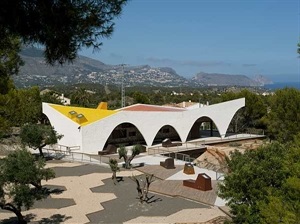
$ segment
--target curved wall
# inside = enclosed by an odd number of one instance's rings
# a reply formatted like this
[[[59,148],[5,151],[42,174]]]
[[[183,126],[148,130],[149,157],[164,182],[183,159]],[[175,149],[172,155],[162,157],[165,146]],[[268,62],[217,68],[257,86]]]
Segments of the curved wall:
[[[190,110],[176,112],[170,111],[166,112],[152,111],[120,111],[105,118],[84,126],[78,131],[78,124],[63,115],[60,116],[58,112],[46,104],[48,106],[43,106],[43,112],[46,114],[56,130],[67,137],[62,139],[58,144],[70,144],[73,146],[75,143],[80,145],[82,151],[89,153],[95,153],[102,150],[107,140],[112,132],[119,124],[126,123],[130,123],[136,127],[142,134],[146,142],[147,146],[151,146],[160,128],[166,125],[172,126],[177,132],[181,140],[185,142],[194,123],[201,117],[205,116],[212,119],[219,131],[221,137],[224,138],[230,122],[237,110],[245,106],[245,98],[234,100]]]

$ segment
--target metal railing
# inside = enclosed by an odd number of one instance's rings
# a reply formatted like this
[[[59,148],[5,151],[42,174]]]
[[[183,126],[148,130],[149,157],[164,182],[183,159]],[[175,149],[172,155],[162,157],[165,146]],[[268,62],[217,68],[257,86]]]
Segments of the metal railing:
[[[68,161],[77,162],[88,163],[104,165],[108,165],[109,161],[109,159],[114,157],[111,155],[101,155],[91,154],[80,152],[76,152],[72,150],[78,150],[78,147],[74,146],[75,147],[58,147],[58,149],[52,148],[43,148],[44,151],[46,151],[48,156],[57,159],[63,159]]]

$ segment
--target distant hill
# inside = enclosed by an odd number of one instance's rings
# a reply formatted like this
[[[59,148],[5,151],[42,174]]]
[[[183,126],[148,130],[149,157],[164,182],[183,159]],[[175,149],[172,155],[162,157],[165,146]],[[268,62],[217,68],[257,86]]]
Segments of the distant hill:
[[[244,75],[234,75],[224,74],[212,73],[208,73],[200,72],[193,77],[192,80],[197,83],[206,86],[258,86],[262,85],[259,82],[255,81]]]
[[[97,84],[108,85],[108,84],[117,85],[121,84],[122,68],[117,65],[109,65],[97,60],[82,56],[79,56],[74,62],[70,64],[50,66],[45,61],[43,55],[43,50],[31,47],[29,48],[25,48],[20,54],[25,63],[24,67],[21,67],[19,75],[14,77],[15,84],[19,87],[26,87],[34,85],[38,85],[42,87],[63,84],[93,83]],[[249,78],[247,76],[241,75],[211,74],[202,72],[198,73],[191,81],[177,74],[175,70],[169,67],[153,68],[148,65],[141,65],[139,66],[125,66],[124,71],[124,84],[127,86],[162,86],[166,87],[189,86],[257,86],[262,85],[263,77],[256,81]]]
[[[24,87],[35,85],[48,86],[65,83],[65,84],[86,83],[113,84],[121,84],[121,79],[122,69],[120,66],[112,65],[108,65],[96,60],[88,58],[89,57],[80,56],[71,64],[59,65],[51,66],[46,63],[43,56],[43,51],[35,48],[25,48],[20,54],[25,63],[24,67],[21,67],[19,75],[14,77],[14,80],[17,86]],[[124,83],[128,86],[142,85],[153,86],[170,86],[189,85],[189,81],[186,79],[180,76],[171,68],[152,68],[146,64],[141,66],[129,66],[124,68]]]

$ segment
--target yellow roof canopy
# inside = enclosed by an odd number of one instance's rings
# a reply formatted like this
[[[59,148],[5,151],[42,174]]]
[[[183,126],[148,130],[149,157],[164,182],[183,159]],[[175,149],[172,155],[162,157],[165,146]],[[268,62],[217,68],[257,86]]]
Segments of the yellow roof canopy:
[[[107,104],[106,102],[102,102],[98,105],[97,109],[91,108],[76,107],[70,106],[65,106],[61,105],[51,104],[49,105],[67,117],[71,119],[82,126],[84,126],[114,114],[118,112],[117,111],[111,110],[107,110]]]

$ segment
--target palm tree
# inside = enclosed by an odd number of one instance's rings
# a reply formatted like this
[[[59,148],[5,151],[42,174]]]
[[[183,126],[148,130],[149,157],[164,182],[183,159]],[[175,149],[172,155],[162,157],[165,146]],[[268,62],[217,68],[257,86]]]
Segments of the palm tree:
[[[71,98],[71,102],[80,106],[87,107],[90,105],[91,101],[91,94],[87,92],[85,88],[80,87],[72,93]]]

